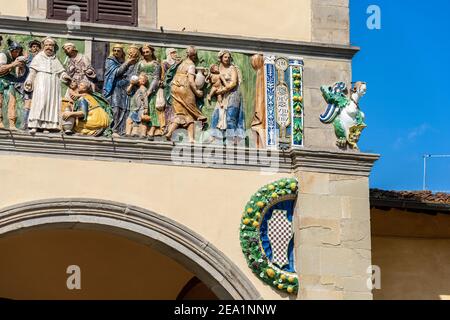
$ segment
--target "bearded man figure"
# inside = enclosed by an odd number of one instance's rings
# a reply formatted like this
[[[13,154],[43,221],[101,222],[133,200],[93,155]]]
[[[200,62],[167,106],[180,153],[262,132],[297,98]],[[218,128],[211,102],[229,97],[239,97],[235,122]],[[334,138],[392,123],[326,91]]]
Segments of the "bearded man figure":
[[[128,52],[128,56],[125,61],[125,53],[122,45],[118,44],[113,46],[112,51],[112,55],[106,59],[105,66],[105,75],[104,80],[103,95],[112,107],[113,115],[113,121],[112,125],[113,137],[119,137],[125,134],[125,124],[129,110],[130,100],[127,93],[127,89],[130,82],[131,77],[134,73],[135,65],[138,61],[140,56],[139,48],[135,46],[130,46]]]
[[[66,65],[66,71],[73,81],[80,83],[83,81],[88,81],[90,84],[92,90],[95,90],[95,82],[97,77],[95,68],[91,65],[91,61],[86,55],[79,53],[74,43],[69,42],[64,44],[62,48],[68,58]]]
[[[27,79],[25,82],[25,90],[29,92],[33,91],[33,98],[28,121],[28,125],[31,135],[42,129],[46,134],[50,131],[60,131],[60,116],[62,99],[61,92],[61,80],[69,81],[70,77],[66,74],[63,66],[56,56],[58,47],[54,39],[47,37],[42,42],[43,46],[43,50],[35,56],[30,65],[30,71]]]

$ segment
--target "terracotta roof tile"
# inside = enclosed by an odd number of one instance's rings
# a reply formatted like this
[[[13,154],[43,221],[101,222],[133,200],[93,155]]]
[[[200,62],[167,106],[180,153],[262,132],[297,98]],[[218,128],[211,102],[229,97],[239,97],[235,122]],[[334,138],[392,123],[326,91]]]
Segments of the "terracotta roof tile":
[[[377,189],[371,189],[370,194],[371,198],[383,200],[402,200],[420,202],[425,203],[446,204],[450,204],[450,193],[444,193],[440,192],[438,193],[434,193],[430,191],[389,191]]]

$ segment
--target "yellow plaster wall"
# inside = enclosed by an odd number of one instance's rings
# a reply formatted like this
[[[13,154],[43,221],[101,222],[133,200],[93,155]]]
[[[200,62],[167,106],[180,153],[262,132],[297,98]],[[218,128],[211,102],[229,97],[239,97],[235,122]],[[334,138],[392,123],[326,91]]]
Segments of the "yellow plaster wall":
[[[389,300],[394,299],[433,300],[448,299],[450,295],[450,216],[441,214],[437,215],[429,215],[422,213],[414,213],[394,209],[389,211],[383,211],[372,208],[371,212],[372,224],[372,262],[381,268],[381,290],[373,290],[374,299],[381,300]]]
[[[174,1],[164,0],[158,0],[158,28],[162,26],[167,30],[181,31],[184,27],[186,31],[195,31],[208,33],[255,37],[302,41],[311,41],[311,0],[229,0],[225,1],[215,0],[178,0]]]
[[[27,0],[16,0],[14,1],[0,0],[0,16],[4,15],[7,16],[19,16],[23,17],[27,16],[28,5]]]
[[[229,0],[225,1],[213,0],[178,0],[174,1],[164,0],[156,0],[156,10],[157,28],[162,27],[167,30],[180,31],[184,28],[190,32],[198,32],[236,36],[241,36],[300,41],[311,41],[312,8],[311,0]],[[19,0],[2,5],[7,0],[0,0],[0,15],[19,16],[24,17],[28,15],[28,0]],[[147,10],[154,10],[152,3]],[[151,0],[138,0],[142,2]]]
[[[241,215],[246,203],[259,187],[278,179],[290,176],[286,174],[264,174],[259,171],[248,171],[179,167],[119,162],[91,161],[8,155],[1,155],[0,160],[0,174],[4,188],[0,194],[0,202],[3,207],[35,200],[66,197],[84,197],[115,201],[142,207],[168,217],[186,226],[208,240],[234,262],[253,283],[264,299],[278,299],[282,298],[276,291],[260,282],[247,266],[239,244],[239,228]]]
[[[381,268],[381,290],[374,290],[374,299],[379,300],[439,300],[445,297],[450,297],[450,239],[401,238],[395,237],[372,237],[372,245],[373,263]]]

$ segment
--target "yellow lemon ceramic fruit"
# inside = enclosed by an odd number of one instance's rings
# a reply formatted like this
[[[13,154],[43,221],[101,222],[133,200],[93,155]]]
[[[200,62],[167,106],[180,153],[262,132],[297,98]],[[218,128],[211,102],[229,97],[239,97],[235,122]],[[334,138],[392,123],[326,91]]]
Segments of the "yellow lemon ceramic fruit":
[[[265,205],[266,204],[262,201],[258,201],[260,202],[256,202],[258,203],[256,204],[259,208],[263,208]]]
[[[267,269],[266,272],[269,277],[272,278],[275,276],[275,271],[272,269]]]

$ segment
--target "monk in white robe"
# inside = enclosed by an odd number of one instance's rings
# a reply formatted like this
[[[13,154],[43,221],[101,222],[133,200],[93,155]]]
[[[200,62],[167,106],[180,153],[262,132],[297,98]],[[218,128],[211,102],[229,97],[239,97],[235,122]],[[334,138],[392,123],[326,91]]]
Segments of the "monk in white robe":
[[[66,79],[68,77],[63,66],[56,56],[57,45],[55,41],[49,37],[43,40],[44,50],[37,54],[34,58],[30,66],[30,72],[25,84],[25,90],[29,91],[33,91],[33,98],[28,121],[28,128],[30,128],[30,133],[34,133],[38,130],[43,130],[46,132],[52,130],[60,130],[60,114],[62,100],[61,91],[61,79]]]

